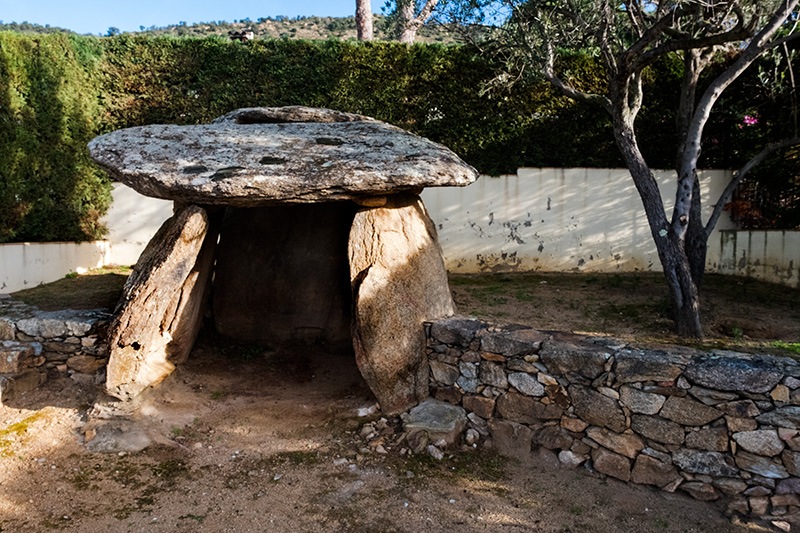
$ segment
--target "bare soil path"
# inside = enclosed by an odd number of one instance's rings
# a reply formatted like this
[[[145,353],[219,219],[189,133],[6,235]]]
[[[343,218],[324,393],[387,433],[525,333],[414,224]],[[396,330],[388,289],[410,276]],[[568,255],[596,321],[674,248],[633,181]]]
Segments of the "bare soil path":
[[[104,426],[104,410],[114,410],[113,403],[92,386],[80,386],[66,377],[52,380],[17,403],[0,408],[0,532],[44,532],[58,530],[87,532],[274,531],[441,532],[459,531],[560,532],[734,532],[776,530],[767,524],[731,523],[718,505],[695,501],[682,494],[671,494],[602,479],[584,471],[559,470],[542,458],[523,464],[501,458],[482,448],[463,450],[441,461],[404,452],[399,419],[383,420],[349,353],[327,353],[320,348],[302,347],[274,352],[251,346],[224,345],[216,339],[203,336],[188,361],[165,382],[122,413],[121,422]],[[543,329],[593,330],[602,322],[615,326],[606,333],[635,335],[639,327],[622,304],[636,304],[628,292],[609,299],[615,281],[586,283],[599,305],[615,305],[615,314],[581,327],[594,311],[585,288],[544,292],[543,287],[557,285],[553,279],[524,280],[512,277],[507,281],[454,277],[454,293],[461,311],[510,322],[527,322]],[[771,317],[768,322],[785,342],[798,342],[798,305],[780,294],[763,305],[787,319]],[[562,311],[542,309],[558,298],[566,304]],[[740,334],[739,342],[766,343],[749,336],[752,329]],[[736,341],[735,335],[719,334],[710,342]],[[134,450],[146,442],[151,445],[141,451],[118,452],[121,446]],[[646,311],[638,311],[641,322],[652,320]],[[666,329],[666,320],[656,317],[651,321]],[[641,280],[631,293],[645,293]],[[740,318],[757,319],[750,310]]]

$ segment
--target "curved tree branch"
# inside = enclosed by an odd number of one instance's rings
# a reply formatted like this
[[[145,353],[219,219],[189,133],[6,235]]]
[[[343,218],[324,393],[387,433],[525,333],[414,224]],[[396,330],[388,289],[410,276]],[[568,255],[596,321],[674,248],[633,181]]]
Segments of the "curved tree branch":
[[[691,163],[695,165],[700,152],[700,141],[704,127],[707,121],[713,106],[727,87],[741,75],[766,48],[770,44],[766,43],[775,33],[792,12],[800,0],[785,0],[783,6],[774,13],[768,22],[751,40],[749,44],[732,65],[721,74],[711,83],[702,96],[695,109],[692,122],[686,136],[685,144],[693,146],[684,153],[684,163]]]
[[[793,33],[771,42],[767,44],[763,47],[763,50],[766,51],[771,49],[785,44],[795,39],[800,38],[800,32],[796,32],[798,33]]]
[[[719,198],[705,227],[706,237],[710,236],[727,202],[728,202],[736,188],[749,171],[759,164],[767,157],[776,151],[787,147],[800,144],[800,137],[794,137],[777,143],[771,144],[766,147],[754,157],[747,162],[741,169],[734,173],[732,178]]]
[[[598,104],[604,107],[610,114],[612,111],[612,103],[607,97],[595,94],[581,92],[566,84],[555,74],[554,67],[554,53],[552,43],[544,37],[547,55],[543,71],[545,78],[557,89],[567,96],[575,100],[587,103]]]
[[[637,71],[641,71],[662,56],[674,51],[708,48],[736,41],[746,40],[752,36],[752,32],[743,26],[737,27],[737,28],[721,33],[695,39],[673,39],[657,47],[642,54],[632,65],[632,70]]]

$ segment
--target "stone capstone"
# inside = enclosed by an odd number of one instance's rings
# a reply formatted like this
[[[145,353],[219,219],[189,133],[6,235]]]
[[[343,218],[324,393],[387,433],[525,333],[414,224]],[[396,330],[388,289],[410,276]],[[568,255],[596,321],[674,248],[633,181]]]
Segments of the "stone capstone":
[[[151,125],[118,130],[95,138],[88,144],[92,158],[119,180],[144,195],[195,204],[249,207],[282,203],[308,203],[350,200],[392,193],[418,191],[427,186],[464,186],[476,180],[479,174],[447,148],[391,125],[370,119],[323,109],[293,108],[242,109],[227,115],[210,124],[193,126]]]
[[[447,276],[434,225],[418,196],[392,195],[382,207],[359,209],[355,216],[349,238],[348,250],[353,301],[353,341],[357,364],[365,380],[377,397],[384,412],[391,414],[402,412],[427,397],[429,372],[425,350],[426,343],[423,322],[454,315],[454,307],[447,280]]]

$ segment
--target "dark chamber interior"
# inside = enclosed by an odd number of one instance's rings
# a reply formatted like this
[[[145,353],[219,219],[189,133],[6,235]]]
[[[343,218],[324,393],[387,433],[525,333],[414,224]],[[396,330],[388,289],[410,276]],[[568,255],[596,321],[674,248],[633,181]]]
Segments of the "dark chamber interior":
[[[349,232],[358,206],[350,202],[327,203],[226,209],[217,250],[212,298],[214,321],[217,332],[228,338],[260,344],[276,345],[300,342],[323,342],[332,346],[352,348],[351,325],[351,294],[347,251]]]

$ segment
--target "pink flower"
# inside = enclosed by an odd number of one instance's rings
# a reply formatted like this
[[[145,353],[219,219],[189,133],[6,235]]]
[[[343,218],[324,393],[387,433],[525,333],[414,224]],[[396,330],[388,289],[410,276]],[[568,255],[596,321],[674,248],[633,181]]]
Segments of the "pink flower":
[[[744,124],[749,125],[754,125],[758,123],[759,122],[758,118],[753,116],[745,115],[743,119]]]

